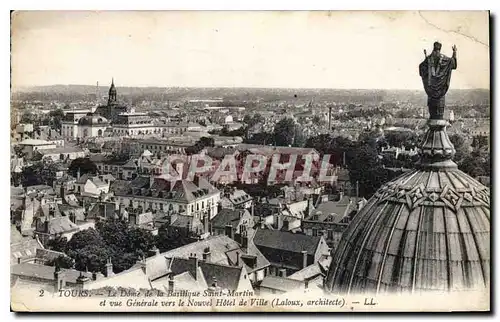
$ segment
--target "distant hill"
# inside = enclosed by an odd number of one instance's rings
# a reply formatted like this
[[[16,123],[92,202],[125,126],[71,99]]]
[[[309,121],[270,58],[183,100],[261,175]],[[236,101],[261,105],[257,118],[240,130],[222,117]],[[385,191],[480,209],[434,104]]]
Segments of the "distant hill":
[[[222,98],[226,100],[270,102],[284,100],[288,101],[293,100],[323,102],[321,101],[342,102],[387,102],[404,101],[419,104],[425,104],[426,96],[424,92],[419,90],[376,90],[354,89],[350,90],[338,89],[292,89],[260,88],[198,88],[176,87],[123,87],[117,86],[118,96],[128,100],[139,101],[143,100],[160,101],[174,100],[181,101],[193,99],[205,99]],[[90,100],[95,99],[96,87],[91,85],[51,85],[47,86],[40,86],[19,88],[12,92],[12,100],[57,100],[70,102],[78,99]],[[447,105],[466,104],[488,105],[490,101],[490,91],[486,89],[473,89],[471,90],[450,90],[447,96]],[[109,86],[100,86],[100,97],[106,97]]]

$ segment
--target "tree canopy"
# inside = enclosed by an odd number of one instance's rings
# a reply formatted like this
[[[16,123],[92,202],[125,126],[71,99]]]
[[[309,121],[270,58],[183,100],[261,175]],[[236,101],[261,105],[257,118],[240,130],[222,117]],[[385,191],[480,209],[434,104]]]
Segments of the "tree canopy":
[[[294,120],[290,118],[286,118],[276,123],[274,130],[274,136],[275,144],[279,146],[288,146],[293,144],[296,132],[296,125]]]
[[[90,158],[86,157],[88,158],[78,158],[73,160],[70,165],[68,171],[73,177],[77,177],[78,171],[80,171],[80,175],[89,174],[96,174],[97,172],[97,167],[95,163],[90,160]]]

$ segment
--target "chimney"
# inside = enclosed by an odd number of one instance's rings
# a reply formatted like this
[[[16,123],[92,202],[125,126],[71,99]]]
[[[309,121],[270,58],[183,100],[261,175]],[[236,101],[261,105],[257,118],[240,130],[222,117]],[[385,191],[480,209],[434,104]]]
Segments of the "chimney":
[[[93,281],[97,280],[97,274],[98,273],[94,272],[92,274],[92,280],[95,280]]]
[[[239,252],[236,252],[236,266],[239,266],[240,254]]]
[[[288,220],[284,220],[283,222],[282,229],[284,231],[289,231],[289,222]]]
[[[174,276],[172,275],[169,276],[168,285],[168,291],[174,291]]]
[[[241,240],[241,248],[242,248],[246,249],[248,246],[248,237],[246,233],[246,231],[243,235],[242,233]]]
[[[142,258],[139,262],[138,261],[139,265],[143,271],[144,274],[146,274],[147,264],[146,265],[146,260],[143,256]]]
[[[225,235],[232,239],[234,239],[232,226],[228,224],[228,225],[225,226]]]
[[[129,222],[131,225],[135,225],[136,224],[136,220],[137,216],[136,214],[129,214]]]
[[[159,250],[156,246],[152,246],[154,247],[149,250],[149,254],[152,256],[156,256],[159,255],[160,251]]]
[[[282,230],[281,229],[283,225],[283,217],[279,212],[276,217],[276,226],[278,230]]]
[[[80,179],[80,173],[81,175],[80,168],[78,168],[77,173],[77,180]]]
[[[76,281],[77,287],[83,289],[84,285],[91,279],[86,276],[85,277],[81,271],[80,274]]]
[[[199,261],[197,257],[196,258],[196,254],[192,253],[193,254],[190,254],[189,260],[191,261],[194,267],[194,277],[197,282],[199,279],[198,266],[199,268]]]
[[[209,214],[207,213],[205,214],[204,215],[204,232],[206,233],[210,233],[209,226]]]
[[[215,276],[214,275],[213,280],[212,287],[215,288],[217,288],[217,280]]]
[[[111,260],[111,258],[108,258],[107,262],[105,266],[106,268],[106,272],[105,276],[108,277],[112,276],[113,274],[113,266]]]
[[[183,169],[184,164],[181,162],[175,164],[175,169],[181,179],[183,179],[184,178]]]
[[[282,268],[278,270],[279,277],[281,277],[286,278],[287,276],[286,268]]]
[[[204,250],[203,256],[203,260],[206,262],[210,262],[211,260],[211,254],[209,246],[208,248],[207,246]]]
[[[66,286],[65,285],[63,278],[62,273],[58,264],[56,263],[54,274],[54,291],[57,292]]]
[[[44,229],[43,231],[44,233],[48,233],[49,231],[49,221],[47,217],[45,217],[45,220],[43,228]]]
[[[121,202],[119,205],[118,213],[118,217],[121,218],[123,217],[124,210],[124,206]]]
[[[64,184],[61,184],[60,192],[60,196],[64,204],[65,191]]]
[[[308,265],[308,254],[306,250],[304,250],[300,253],[302,253],[303,261],[303,268],[306,268]]]

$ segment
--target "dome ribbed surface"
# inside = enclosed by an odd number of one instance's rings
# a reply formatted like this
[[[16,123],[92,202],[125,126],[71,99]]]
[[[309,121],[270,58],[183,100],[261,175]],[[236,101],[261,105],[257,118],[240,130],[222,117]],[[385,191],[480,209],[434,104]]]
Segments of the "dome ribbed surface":
[[[332,261],[325,283],[325,290],[340,294],[372,292],[376,293],[434,291],[456,291],[488,288],[490,280],[490,190],[465,173],[455,168],[446,168],[434,170],[422,169],[408,172],[381,187],[354,218],[344,233],[338,246],[334,251]],[[446,137],[441,141],[448,141]]]

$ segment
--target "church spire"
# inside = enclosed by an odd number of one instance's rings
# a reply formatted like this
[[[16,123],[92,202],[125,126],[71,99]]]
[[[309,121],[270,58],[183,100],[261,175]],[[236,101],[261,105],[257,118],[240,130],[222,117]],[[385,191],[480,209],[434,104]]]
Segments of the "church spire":
[[[113,76],[112,81],[109,91],[108,96],[108,106],[115,104],[117,101],[117,94],[116,89],[114,83],[114,78]]]

